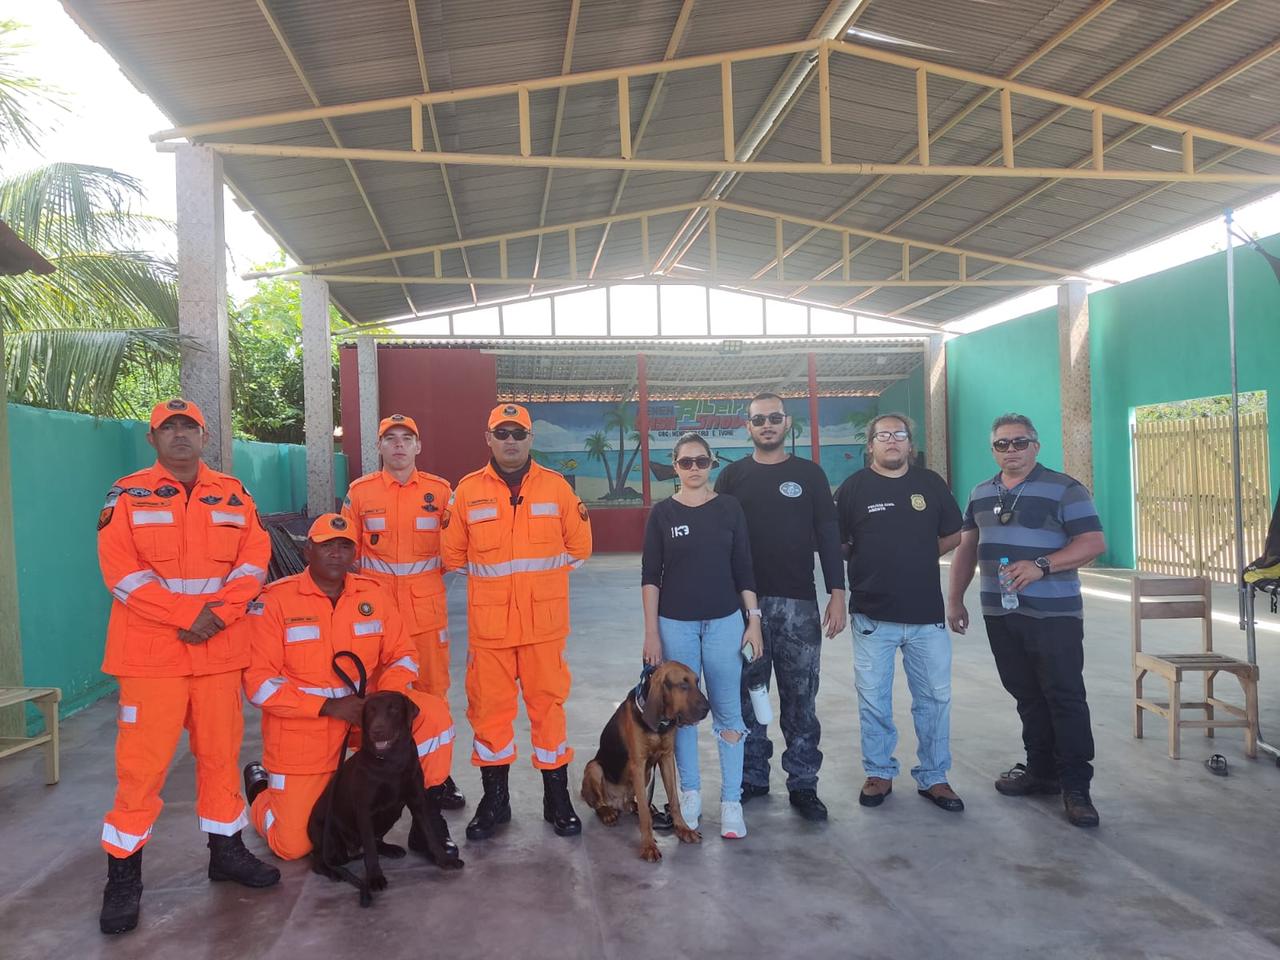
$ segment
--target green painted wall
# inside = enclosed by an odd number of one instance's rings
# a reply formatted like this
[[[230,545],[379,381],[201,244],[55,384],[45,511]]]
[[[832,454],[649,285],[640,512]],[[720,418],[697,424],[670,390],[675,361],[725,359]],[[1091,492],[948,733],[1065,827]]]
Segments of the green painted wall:
[[[21,636],[25,684],[35,686],[57,686],[63,689],[63,714],[80,709],[110,691],[111,681],[99,672],[110,600],[98,569],[94,532],[106,492],[117,478],[154,462],[154,452],[145,440],[146,426],[143,422],[101,419],[10,404],[8,408]],[[300,511],[305,501],[305,450],[299,446],[237,441],[233,443],[234,474],[243,480],[264,513]],[[347,461],[340,453],[334,470],[339,493],[347,488]]]
[[[1118,567],[1133,567],[1133,501],[1129,424],[1137,406],[1229,393],[1230,381],[1226,303],[1226,254],[1220,253],[1090,295],[1089,303],[1094,445],[1094,494],[1107,535],[1108,551],[1099,562]],[[1056,307],[955,339],[947,344],[949,413],[955,493],[964,501],[973,485],[995,470],[986,443],[991,418],[1009,408],[1028,414],[1038,426],[1042,442],[1041,460],[1052,467],[1062,464]],[[1265,260],[1250,251],[1238,249],[1235,254],[1235,287],[1240,391],[1267,390],[1268,398],[1271,495],[1273,501],[1280,476],[1280,341],[1280,284]],[[1270,250],[1280,249],[1279,236],[1261,241]]]

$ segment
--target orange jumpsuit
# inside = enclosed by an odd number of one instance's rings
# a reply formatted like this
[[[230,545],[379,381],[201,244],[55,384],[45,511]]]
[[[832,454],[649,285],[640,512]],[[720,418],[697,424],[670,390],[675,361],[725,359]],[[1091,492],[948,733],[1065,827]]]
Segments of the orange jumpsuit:
[[[351,484],[341,513],[357,530],[358,562],[362,573],[382,584],[393,597],[417,649],[421,671],[414,687],[444,698],[450,685],[447,604],[440,555],[440,520],[451,496],[450,486],[442,477],[415,470],[407,483],[401,484],[386,470],[365,475]]]
[[[263,763],[269,774],[268,788],[257,796],[250,811],[254,825],[273,851],[283,859],[298,859],[311,851],[306,821],[339,762],[339,751],[347,740],[348,726],[343,720],[318,713],[327,699],[352,694],[333,669],[333,654],[347,649],[360,658],[370,677],[368,692],[391,691],[406,693],[420,709],[412,728],[427,787],[443,783],[451,766],[454,727],[444,700],[410,687],[419,674],[414,650],[402,620],[389,594],[375,580],[349,573],[336,606],[306,572],[271,583],[252,606],[240,629],[246,632],[251,648],[251,662],[244,674],[244,688],[253,703],[262,709]],[[354,665],[344,658],[339,664],[354,682],[358,680]]]
[[[466,678],[468,716],[474,732],[472,762],[476,766],[512,764],[516,756],[513,725],[517,709],[517,680],[530,718],[534,767],[545,770],[558,768],[572,761],[563,709],[572,679],[564,656],[569,627],[569,568],[581,565],[592,553],[591,531],[586,508],[560,474],[531,462],[513,506],[510,489],[491,464],[461,479],[443,526],[442,549],[446,569],[464,569],[468,575],[468,660]]]
[[[250,495],[236,478],[201,465],[191,494],[158,463],[120,479],[110,490],[98,522],[98,552],[103,577],[113,597],[102,671],[117,677],[120,687],[116,749],[117,789],[113,807],[105,816],[101,843],[111,856],[126,858],[145,845],[163,805],[160,793],[184,726],[196,764],[196,812],[203,832],[230,836],[248,824],[239,783],[238,758],[243,728],[240,672],[248,665],[248,642],[231,628],[265,582],[271,544]],[[179,639],[178,629],[190,627],[207,602],[222,601],[214,612],[228,626],[205,643],[189,644]]]

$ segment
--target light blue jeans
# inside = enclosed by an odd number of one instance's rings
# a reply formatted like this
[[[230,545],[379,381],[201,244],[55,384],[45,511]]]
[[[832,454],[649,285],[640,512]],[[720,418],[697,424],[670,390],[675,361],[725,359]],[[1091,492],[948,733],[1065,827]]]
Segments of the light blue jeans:
[[[899,771],[899,762],[893,755],[898,737],[893,718],[892,698],[896,650],[901,649],[904,669],[912,698],[911,711],[918,743],[918,765],[910,771],[921,790],[945,781],[951,764],[949,733],[951,694],[951,640],[944,624],[904,624],[873,620],[860,613],[853,613],[852,620],[856,691],[858,696],[863,764],[866,776],[893,779]]]
[[[664,658],[682,663],[704,679],[713,719],[712,728],[717,741],[721,771],[721,802],[740,801],[746,731],[741,712],[740,693],[744,624],[741,613],[736,612],[723,618],[712,620],[690,621],[659,618],[659,630]],[[675,757],[682,790],[701,790],[696,726],[679,726],[675,734]],[[732,743],[722,735],[726,731],[739,733],[738,739]]]

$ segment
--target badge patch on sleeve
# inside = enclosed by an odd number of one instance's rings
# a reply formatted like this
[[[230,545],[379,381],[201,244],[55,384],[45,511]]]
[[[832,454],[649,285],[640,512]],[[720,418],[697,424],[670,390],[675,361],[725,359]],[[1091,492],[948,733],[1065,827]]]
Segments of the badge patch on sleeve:
[[[589,514],[586,505],[579,499],[577,506],[578,514],[581,520],[585,521],[589,521]]]
[[[451,513],[447,508],[442,512],[442,517],[440,523],[441,529],[447,529],[450,523]]]
[[[100,531],[110,523],[114,512],[114,506],[107,506],[102,509],[99,515],[97,526],[97,530]]]

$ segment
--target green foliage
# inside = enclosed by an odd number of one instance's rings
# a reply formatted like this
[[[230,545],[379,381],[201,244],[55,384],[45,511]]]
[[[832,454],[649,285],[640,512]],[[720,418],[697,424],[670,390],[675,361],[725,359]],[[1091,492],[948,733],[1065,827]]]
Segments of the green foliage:
[[[1202,417],[1231,415],[1231,399],[1230,395],[1212,396],[1138,407],[1135,412],[1137,422],[1190,419]],[[1267,391],[1253,391],[1239,394],[1240,413],[1265,413],[1267,408]]]

